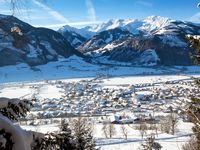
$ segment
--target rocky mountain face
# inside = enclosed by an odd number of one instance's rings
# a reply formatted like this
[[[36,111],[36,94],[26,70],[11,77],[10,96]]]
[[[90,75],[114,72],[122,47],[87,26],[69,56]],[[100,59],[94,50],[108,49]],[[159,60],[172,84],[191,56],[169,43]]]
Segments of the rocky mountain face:
[[[59,33],[55,31],[49,29],[43,28],[36,28],[26,23],[21,21],[15,17],[11,16],[0,15],[0,66],[10,65],[14,65],[18,63],[26,63],[32,66],[34,65],[38,65],[46,63],[50,61],[54,61],[58,59],[60,57],[68,57],[72,55],[77,52],[75,50],[67,40]]]
[[[77,47],[84,43],[87,39],[88,38],[84,37],[75,31],[78,31],[74,28],[67,25],[58,30],[58,32],[62,34],[72,46],[76,48]]]
[[[99,50],[103,47],[107,45],[107,44],[112,42],[115,41],[126,39],[128,38],[126,37],[132,37],[132,34],[130,32],[121,30],[122,29],[117,28],[116,29],[112,29],[107,31],[100,32],[100,33],[94,36],[87,41],[85,43],[78,47],[78,50],[83,53],[86,53],[92,51]]]
[[[90,38],[85,42],[81,45],[76,48],[85,55],[89,56],[94,62],[98,63],[115,64],[115,61],[125,63],[136,65],[152,66],[157,65],[193,65],[190,57],[190,53],[193,53],[194,50],[190,47],[188,42],[186,38],[187,35],[198,35],[200,32],[200,25],[188,22],[178,21],[165,18],[157,16],[152,16],[142,20],[134,20],[130,19],[126,20],[111,20],[106,23],[100,24],[94,27],[89,27],[76,30],[85,30],[85,32],[91,32],[96,34]]]

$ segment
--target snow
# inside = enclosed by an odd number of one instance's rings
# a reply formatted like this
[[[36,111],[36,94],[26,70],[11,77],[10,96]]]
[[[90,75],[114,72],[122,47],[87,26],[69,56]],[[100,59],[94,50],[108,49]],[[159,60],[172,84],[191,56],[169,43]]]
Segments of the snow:
[[[159,67],[161,68],[153,67],[141,67],[131,66],[131,64],[125,63],[121,63],[114,61],[107,62],[116,66],[98,65],[97,65],[85,62],[82,58],[76,56],[72,56],[72,57],[65,59],[67,58],[60,58],[59,61],[51,62],[47,64],[38,66],[36,67],[31,67],[26,64],[19,64],[15,66],[12,66],[0,67],[0,83],[14,82],[16,81],[20,82],[21,81],[27,81],[44,80],[59,79],[82,78],[95,77],[99,75],[122,76],[129,75],[133,75],[164,74],[170,74],[181,73],[185,74],[189,73],[191,74],[200,72],[200,68],[197,66],[193,66],[183,67],[179,66],[167,67]]]
[[[66,30],[73,32],[75,32],[89,39],[90,38],[100,32],[112,29],[119,28],[124,29],[122,30],[127,30],[133,34],[138,34],[140,30],[141,31],[145,32],[147,34],[156,29],[161,33],[158,34],[162,34],[164,32],[163,28],[166,26],[170,25],[170,23],[174,21],[170,19],[158,16],[151,16],[141,20],[135,19],[113,19],[109,20],[106,22],[98,24],[94,26],[90,26],[79,29],[74,28],[67,25],[59,29],[59,31],[63,32]],[[161,30],[163,31],[161,32],[160,32]]]
[[[158,16],[150,16],[143,20],[126,19],[122,19],[110,20],[108,22],[100,24],[94,27],[93,27],[92,31],[97,33],[100,32],[107,30],[118,28],[126,29],[127,30],[134,34],[134,33],[138,33],[139,30],[147,32],[150,32],[156,29],[165,27],[166,26],[170,24],[173,20],[170,20],[170,19]]]
[[[97,142],[97,146],[99,146],[101,150],[130,150],[137,149],[144,140],[141,136],[140,132],[132,127],[134,126],[132,125],[125,125],[126,128],[128,132],[128,138],[126,141],[121,130],[121,125],[114,125],[114,127],[116,131],[116,135],[115,135],[111,138],[105,138],[105,137],[102,130],[103,126],[103,124],[95,123],[94,125],[94,129],[93,134]],[[157,142],[159,142],[163,148],[161,149],[165,150],[169,150],[170,149],[175,150],[179,150],[185,142],[187,142],[192,134],[192,133],[191,129],[192,125],[191,123],[185,123],[181,121],[178,124],[178,129],[179,131],[174,135],[158,132],[158,136],[155,136]],[[23,128],[27,130],[38,131],[44,133],[50,132],[52,131],[56,131],[60,128],[58,124],[49,124],[51,125],[46,125],[30,126],[22,126]],[[145,137],[149,136],[153,131],[147,130],[147,135],[145,135]]]
[[[82,41],[81,41],[77,38],[76,38],[72,41],[72,45],[75,45],[79,43],[82,43]]]
[[[90,29],[90,31],[97,32],[101,32],[107,30],[118,28],[122,28],[131,23],[135,21],[136,20],[130,19],[125,20],[123,19],[116,19],[114,20],[113,19],[109,20],[109,21],[98,25]]]
[[[13,148],[13,150],[31,150],[30,146],[32,139],[32,135],[31,133],[21,129],[19,126],[13,125],[13,124],[10,120],[5,117],[1,115],[0,116],[0,129],[5,129],[5,131],[12,134],[12,139],[14,143]]]
[[[147,33],[157,29],[162,29],[164,27],[169,25],[172,21],[171,19],[170,21],[170,19],[158,16],[149,16],[151,17],[146,17],[148,18],[144,19],[144,23],[143,24],[139,29],[143,31],[147,32]]]
[[[170,44],[171,47],[186,47],[187,45],[188,44],[184,42],[177,38],[179,37],[176,36],[170,35],[166,35],[158,38],[162,39],[163,42],[169,44]]]
[[[110,33],[109,38],[107,38],[105,42],[108,43],[112,41],[113,39],[112,33],[111,35]]]
[[[53,49],[52,48],[50,43],[45,41],[41,41],[40,43],[45,46],[45,47],[51,55],[57,55],[56,51]]]
[[[34,116],[38,114],[44,118],[40,119],[30,120],[27,122],[34,122],[34,125],[22,125],[23,129],[45,133],[56,131],[58,131],[60,123],[58,123],[61,118],[57,118],[47,119],[46,117],[58,115],[64,113],[79,113],[81,108],[83,115],[87,114],[87,109],[90,108],[94,109],[93,105],[96,98],[99,99],[93,92],[92,96],[92,100],[89,96],[90,94],[84,89],[86,85],[91,85],[94,93],[101,88],[104,90],[108,89],[106,93],[111,93],[116,96],[116,91],[121,91],[121,93],[129,93],[131,89],[130,85],[134,85],[137,90],[135,94],[136,104],[140,102],[136,96],[152,94],[151,90],[154,82],[155,84],[155,88],[162,88],[162,90],[173,87],[182,87],[184,86],[190,89],[192,88],[188,85],[180,84],[182,83],[191,81],[192,74],[184,75],[157,75],[141,76],[143,75],[135,76],[119,76],[119,72],[126,71],[129,69],[123,67],[123,71],[121,67],[116,73],[117,77],[99,78],[99,80],[95,80],[91,77],[83,80],[78,78],[74,79],[59,79],[59,81],[55,80],[48,81],[46,80],[38,82],[34,81],[25,82],[13,83],[5,83],[0,85],[0,96],[13,97],[20,97],[25,95],[25,97],[31,97],[31,95],[35,95],[39,99],[36,106],[31,110],[30,114]],[[100,146],[101,150],[116,150],[114,149],[122,150],[126,149],[128,150],[137,149],[140,144],[145,141],[141,137],[140,132],[134,128],[136,124],[125,125],[128,131],[128,140],[125,140],[121,131],[121,125],[119,124],[113,125],[116,129],[116,135],[109,139],[105,137],[102,131],[103,124],[98,122],[100,117],[91,117],[90,120],[94,122],[94,129],[93,134],[97,141],[97,146]],[[174,135],[158,132],[158,136],[156,136],[156,140],[162,145],[164,150],[172,149],[177,150],[186,142],[188,141],[192,133],[191,129],[192,125],[191,123],[183,122],[180,118],[178,125],[178,132]],[[110,113],[107,114],[111,121],[117,121],[121,115],[125,114],[133,119],[136,114],[131,111],[133,109],[126,108],[122,110],[111,109],[111,105],[106,105]],[[74,91],[81,93],[83,89],[88,97],[84,100],[79,96],[70,104],[69,111],[67,110],[69,101],[63,101],[63,95]],[[172,104],[177,105],[174,101],[166,103],[159,101],[165,109]],[[167,113],[160,111],[155,112],[155,116],[166,116]],[[153,102],[141,107],[143,109],[150,107],[150,104],[154,105]],[[170,81],[177,83],[175,85],[163,84]],[[29,141],[31,140],[29,132],[26,132],[28,137],[24,139]],[[132,120],[129,118],[125,119],[121,120],[125,122]],[[73,57],[69,61],[77,60],[77,58]],[[149,135],[154,131],[147,131],[147,135]],[[176,67],[171,70],[173,73],[173,69],[181,68]],[[94,66],[90,66],[92,71]],[[200,77],[198,73],[195,77]],[[146,109],[146,114],[150,112]],[[64,91],[64,87],[68,87]],[[82,102],[80,106],[79,100]],[[191,68],[192,71],[195,68]],[[142,68],[143,72],[144,68]]]
[[[106,52],[111,50],[124,44],[126,42],[123,42],[118,44],[112,43],[110,43],[104,46],[104,47],[91,52],[88,52],[87,51],[86,55],[91,55],[92,52],[92,54],[93,57],[97,57],[101,55],[102,55],[103,52]],[[108,39],[107,42],[109,41]]]
[[[59,98],[57,99],[61,98],[60,90],[61,92],[61,90],[55,86],[51,85],[46,85],[48,86],[42,86],[40,89],[40,91],[38,97],[41,98],[49,98],[53,99],[54,98]],[[49,94],[50,93],[52,94]]]
[[[193,37],[193,38],[198,40],[199,38],[200,40],[200,35],[187,35],[187,37]]]
[[[162,34],[168,31],[168,30],[163,29],[167,26],[172,24],[171,23],[175,20],[172,20],[164,17],[156,16],[151,16],[141,20],[135,19],[113,19],[109,20],[106,22],[98,24],[94,26],[89,26],[84,28],[78,29],[69,26],[65,26],[60,29],[61,31],[65,31],[66,30],[75,32],[85,37],[90,38],[96,34],[100,32],[108,30],[117,28],[121,28],[123,30],[127,30],[133,34],[138,34],[140,30],[147,34],[155,30],[159,31],[158,32],[157,34]]]
[[[86,27],[79,29],[72,27],[68,25],[62,27],[57,31],[62,32],[69,31],[70,32],[74,32],[88,39],[92,37],[95,33],[89,29],[91,29],[91,27]]]
[[[128,140],[125,140],[122,133],[120,125],[114,125],[117,133],[118,134],[113,137],[115,138],[107,139],[105,138],[101,130],[100,130],[102,127],[102,125],[98,124],[95,127],[95,129],[94,134],[97,139],[97,145],[101,147],[101,150],[125,150],[123,149],[130,150],[137,149],[139,145],[143,142],[144,142],[144,139],[142,139],[140,134],[139,131],[132,128],[128,125],[125,125],[128,131]],[[163,133],[159,133],[157,138],[157,135],[156,137],[156,141],[160,143],[163,148],[161,149],[165,150],[169,150],[170,149],[174,150],[178,150],[183,146],[181,145],[188,141],[189,137],[188,135],[190,135],[192,131],[191,132],[191,123],[186,123],[180,122],[182,123],[180,127],[178,124],[179,132],[178,131],[177,135],[171,135]],[[187,133],[186,134],[185,129],[190,129]],[[149,131],[146,133],[151,134],[152,131]]]
[[[164,82],[176,80],[184,80],[189,79],[193,76],[181,75],[151,75],[147,76],[129,76],[115,77],[107,79],[103,79],[103,85],[112,85],[114,86],[122,84],[134,84],[149,83],[153,83],[158,81],[160,82]]]
[[[145,50],[141,55],[140,57],[140,61],[143,65],[144,63],[144,66],[152,66],[157,65],[157,64],[160,60],[160,59],[155,50],[153,49],[147,49],[149,50]]]
[[[33,45],[28,44],[28,46],[30,50],[30,51],[27,55],[27,57],[33,58],[37,58],[38,56],[38,50],[35,50],[37,49],[32,46]]]

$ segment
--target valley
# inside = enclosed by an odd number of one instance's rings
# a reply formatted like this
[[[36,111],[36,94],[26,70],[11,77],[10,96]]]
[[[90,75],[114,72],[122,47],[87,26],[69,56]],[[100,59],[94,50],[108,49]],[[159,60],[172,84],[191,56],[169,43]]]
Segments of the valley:
[[[189,138],[193,134],[191,130],[192,124],[189,122],[184,114],[184,110],[186,102],[189,101],[192,95],[200,96],[198,88],[194,84],[193,78],[200,76],[198,75],[188,75],[155,75],[107,77],[105,76],[93,78],[80,78],[56,80],[49,80],[25,82],[5,83],[0,85],[0,97],[17,98],[30,98],[34,97],[37,99],[33,107],[27,117],[19,122],[20,126],[25,129],[45,133],[59,130],[61,119],[66,119],[70,124],[70,120],[79,116],[86,117],[92,126],[94,136],[97,141],[97,145],[103,150],[119,149],[119,150],[136,148],[143,142],[145,138],[153,134],[162,146],[164,150],[168,150],[172,146],[174,150],[178,150]],[[167,118],[172,113],[176,115],[177,123],[174,135],[163,130],[162,123],[166,124]],[[114,125],[115,133],[111,138],[106,138],[102,129],[106,123],[110,123]],[[121,127],[124,126],[128,133],[127,141],[124,137]],[[145,123],[144,138],[142,138],[142,133],[139,127]]]
[[[199,107],[200,91],[199,85],[200,71],[200,51],[200,24],[193,21],[174,19],[151,14],[135,19],[123,19],[127,16],[113,17],[119,19],[97,18],[92,0],[85,0],[88,11],[88,17],[81,14],[72,13],[68,13],[69,20],[42,1],[36,0],[31,0],[31,5],[44,9],[48,15],[35,17],[40,20],[37,24],[48,23],[48,27],[58,26],[54,29],[45,28],[41,25],[34,26],[31,22],[27,23],[23,17],[14,16],[14,9],[12,15],[6,15],[0,14],[0,150],[7,150],[162,150],[199,150],[200,111]],[[148,2],[136,0],[134,6],[140,4],[152,7]],[[19,1],[11,1],[13,10],[15,5]],[[198,148],[190,149],[191,145]],[[199,12],[195,16],[199,16]]]

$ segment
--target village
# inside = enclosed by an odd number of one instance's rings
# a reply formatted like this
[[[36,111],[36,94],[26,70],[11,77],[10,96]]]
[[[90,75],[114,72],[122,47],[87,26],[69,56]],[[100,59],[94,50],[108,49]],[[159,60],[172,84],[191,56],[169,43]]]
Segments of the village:
[[[45,81],[45,84],[53,86],[57,88],[61,98],[40,98],[39,93],[41,89],[41,85],[36,85],[28,87],[35,90],[33,95],[37,101],[35,102],[31,112],[26,119],[31,120],[34,118],[40,119],[57,118],[67,118],[80,116],[89,117],[98,117],[101,122],[110,120],[110,122],[122,124],[123,123],[130,123],[137,122],[141,120],[150,121],[159,121],[160,116],[166,116],[172,112],[177,114],[184,119],[188,119],[184,114],[183,109],[186,107],[187,101],[191,99],[191,95],[199,96],[199,90],[192,79],[180,80],[174,80],[166,82],[159,81],[152,83],[128,84],[121,84],[117,86],[105,85],[103,83],[103,79],[96,78],[98,79],[82,80],[76,82],[54,81]],[[106,117],[106,120],[102,119]]]

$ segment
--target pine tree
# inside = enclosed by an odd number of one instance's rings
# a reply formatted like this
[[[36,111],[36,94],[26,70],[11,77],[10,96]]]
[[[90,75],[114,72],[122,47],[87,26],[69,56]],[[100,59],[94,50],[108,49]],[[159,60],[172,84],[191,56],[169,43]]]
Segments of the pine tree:
[[[0,142],[1,140],[0,145],[0,149],[3,150],[12,150],[13,144],[14,144],[11,138],[12,136],[10,133],[5,131],[5,129],[1,129],[3,130],[0,130]]]
[[[71,130],[69,127],[68,123],[64,120],[62,120],[61,123],[60,131],[57,133],[49,133],[45,134],[41,139],[41,136],[38,136],[38,137],[34,139],[35,143],[32,147],[32,150],[75,150],[75,142],[74,142]]]
[[[193,131],[196,137],[196,139],[198,147],[200,147],[200,98],[195,96],[196,95],[194,95],[189,104],[189,107],[187,108],[187,112],[190,117],[192,118],[192,122],[194,123]],[[194,60],[197,65],[200,65],[200,37],[196,36],[189,36],[188,38],[191,43],[191,46],[195,48],[196,52],[193,56]],[[196,85],[197,85],[199,89],[200,87],[200,79],[196,79]]]
[[[161,150],[162,148],[162,146],[157,142],[155,142],[155,138],[152,134],[150,137],[146,138],[145,143],[142,144],[140,150]]]
[[[60,133],[57,135],[57,139],[56,141],[57,141],[60,148],[60,150],[74,150],[75,148],[74,144],[75,142],[73,140],[71,129],[69,128],[69,124],[64,120],[62,120],[61,123]]]
[[[93,139],[91,127],[86,119],[80,117],[77,119],[73,120],[72,124],[72,128],[73,134],[75,140],[76,150],[97,150],[94,138]]]
[[[195,50],[194,54],[191,55],[192,59],[193,59],[195,64],[200,65],[200,36],[189,36],[187,37],[190,43],[191,43],[191,48],[192,46]]]
[[[4,117],[5,116],[13,121],[18,121],[20,117],[25,117],[27,113],[28,112],[30,111],[30,107],[33,106],[32,102],[29,100],[10,99],[6,98],[0,98],[0,105],[2,104],[2,107],[0,106],[0,115],[1,113]]]
[[[14,125],[12,121],[18,121],[21,117],[25,117],[28,111],[30,111],[30,107],[33,105],[31,100],[26,100],[14,99],[4,98],[0,98],[0,149],[4,150],[15,150],[17,149],[26,150],[30,149],[30,145],[27,146],[26,140],[24,137],[24,131],[20,128]]]

